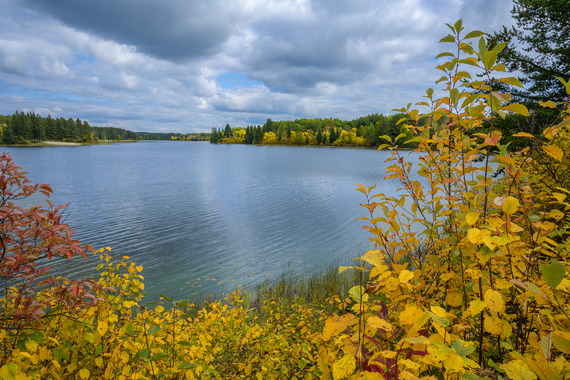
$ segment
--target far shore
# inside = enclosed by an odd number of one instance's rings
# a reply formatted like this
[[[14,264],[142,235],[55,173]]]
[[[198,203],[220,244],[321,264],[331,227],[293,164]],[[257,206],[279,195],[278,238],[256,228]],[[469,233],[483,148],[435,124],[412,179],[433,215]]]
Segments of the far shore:
[[[41,143],[46,145],[61,146],[79,146],[83,144],[71,142],[52,141],[45,141]]]
[[[129,142],[137,142],[133,140],[100,140],[96,142],[92,142],[80,143],[74,142],[52,141],[32,142],[25,144],[9,144],[11,145],[4,144],[0,144],[0,146],[11,147],[11,146],[18,147],[34,147],[57,146],[78,146],[99,145],[103,145],[116,143]]]

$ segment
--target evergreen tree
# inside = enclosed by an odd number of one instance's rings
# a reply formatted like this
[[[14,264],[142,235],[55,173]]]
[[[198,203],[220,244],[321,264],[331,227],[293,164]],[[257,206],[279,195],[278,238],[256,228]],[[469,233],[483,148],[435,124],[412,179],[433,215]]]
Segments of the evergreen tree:
[[[323,136],[322,131],[319,127],[316,137],[317,145],[320,145],[323,141]]]
[[[211,143],[215,144],[219,143],[220,137],[215,127],[213,127],[211,131],[210,142]]]
[[[498,55],[498,60],[506,65],[508,71],[522,73],[521,82],[526,85],[526,90],[513,89],[513,97],[518,101],[533,101],[550,99],[559,102],[566,99],[566,93],[564,87],[555,77],[561,77],[567,80],[570,73],[570,0],[514,0],[514,5],[511,12],[517,24],[510,29],[503,27],[502,31],[495,33],[492,37],[493,42],[508,41],[506,48]]]
[[[229,124],[226,124],[226,126],[224,132],[224,136],[225,138],[232,137],[233,135],[232,130]]]
[[[259,125],[255,128],[254,139],[254,143],[256,143],[257,144],[262,142],[263,140],[264,134],[262,129],[260,125]]]

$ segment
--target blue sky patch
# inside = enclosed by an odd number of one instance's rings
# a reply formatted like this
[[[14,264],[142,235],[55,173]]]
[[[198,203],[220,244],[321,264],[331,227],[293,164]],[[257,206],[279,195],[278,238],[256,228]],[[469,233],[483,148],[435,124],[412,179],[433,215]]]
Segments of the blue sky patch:
[[[236,87],[261,86],[264,84],[260,82],[255,80],[250,80],[246,75],[242,73],[237,73],[230,72],[221,74],[217,77],[217,81],[222,89],[228,89]]]

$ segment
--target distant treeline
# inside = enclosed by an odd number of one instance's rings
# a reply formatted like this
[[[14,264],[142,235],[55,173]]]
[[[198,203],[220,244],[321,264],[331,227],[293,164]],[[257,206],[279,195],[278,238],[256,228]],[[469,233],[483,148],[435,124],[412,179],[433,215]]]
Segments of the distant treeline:
[[[135,132],[120,128],[112,127],[102,127],[90,126],[88,122],[77,119],[54,118],[50,115],[43,117],[32,112],[25,113],[17,110],[13,115],[0,115],[0,142],[4,144],[26,144],[31,142],[56,141],[87,143],[102,141],[126,141],[149,140],[174,140],[197,141],[207,141],[210,137],[210,133],[191,133],[187,134],[171,133]]]
[[[386,116],[376,113],[349,121],[344,121],[335,118],[313,119],[297,119],[293,121],[273,121],[269,118],[263,125],[232,128],[228,123],[224,130],[212,128],[210,143],[273,144],[296,145],[348,146],[367,147],[377,147],[384,141],[381,136],[386,135],[394,139],[404,130],[396,123],[406,115],[400,114]]]

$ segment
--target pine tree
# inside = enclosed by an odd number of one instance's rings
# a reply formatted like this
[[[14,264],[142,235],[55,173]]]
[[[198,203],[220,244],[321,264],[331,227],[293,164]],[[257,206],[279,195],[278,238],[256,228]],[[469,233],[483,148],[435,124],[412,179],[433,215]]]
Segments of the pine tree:
[[[522,73],[521,83],[525,84],[526,90],[513,89],[513,96],[516,101],[533,101],[550,99],[558,102],[566,99],[566,93],[564,87],[555,77],[561,77],[567,80],[570,74],[570,0],[514,0],[514,5],[511,12],[517,24],[509,29],[505,27],[499,32],[495,32],[492,38],[493,42],[509,41],[506,47],[497,58],[506,66],[508,71]]]

